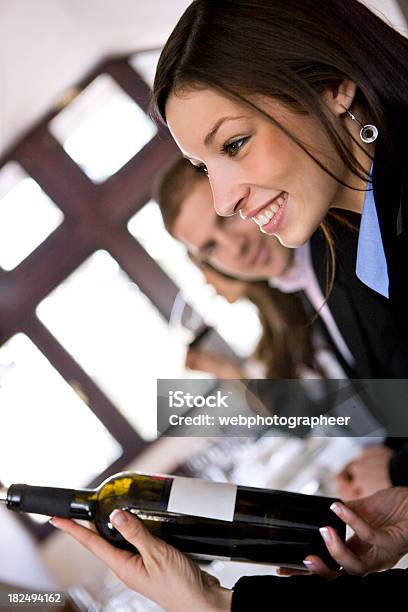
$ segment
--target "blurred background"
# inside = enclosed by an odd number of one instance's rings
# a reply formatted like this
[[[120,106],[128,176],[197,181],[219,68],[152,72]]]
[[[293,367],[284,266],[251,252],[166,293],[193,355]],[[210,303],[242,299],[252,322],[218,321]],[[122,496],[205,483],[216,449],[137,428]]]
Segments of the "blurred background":
[[[259,339],[260,325],[254,306],[243,299],[231,305],[211,288],[185,251],[164,229],[159,210],[151,195],[154,177],[178,152],[164,129],[155,126],[147,114],[149,94],[160,50],[189,0],[151,0],[147,3],[133,0],[3,0],[0,4],[0,74],[2,90],[0,101],[0,428],[3,434],[0,449],[0,479],[7,485],[13,482],[73,487],[93,486],[111,473],[127,469],[183,474],[244,484],[331,495],[330,478],[360,449],[358,440],[273,438],[212,440],[203,438],[156,438],[156,378],[209,377],[184,369],[186,344],[204,323],[214,327],[206,342],[216,352],[240,361],[250,355]],[[150,603],[126,592],[94,558],[38,517],[17,517],[0,507],[0,582],[35,588],[70,588],[80,601],[99,593],[101,609],[150,610]],[[407,34],[408,6],[407,0],[370,0],[365,3],[402,32]],[[212,568],[229,587],[239,575],[272,571],[268,568],[216,563]]]

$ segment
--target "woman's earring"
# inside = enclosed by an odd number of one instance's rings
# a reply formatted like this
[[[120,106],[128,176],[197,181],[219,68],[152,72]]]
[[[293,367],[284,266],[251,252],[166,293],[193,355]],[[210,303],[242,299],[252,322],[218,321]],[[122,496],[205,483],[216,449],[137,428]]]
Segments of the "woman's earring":
[[[369,124],[364,125],[347,109],[345,109],[348,116],[360,126],[360,139],[365,143],[372,143],[377,139],[379,132],[375,125]]]

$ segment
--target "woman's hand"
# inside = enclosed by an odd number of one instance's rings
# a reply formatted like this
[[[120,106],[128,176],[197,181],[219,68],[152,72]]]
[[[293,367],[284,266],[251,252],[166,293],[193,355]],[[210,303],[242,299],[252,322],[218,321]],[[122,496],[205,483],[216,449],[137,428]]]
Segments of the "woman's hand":
[[[219,379],[246,379],[245,375],[239,366],[228,360],[212,353],[211,352],[196,348],[188,349],[186,357],[186,367],[193,370],[197,370],[213,374]]]
[[[358,458],[350,462],[336,477],[336,483],[338,496],[345,500],[356,499],[369,496],[380,490],[382,490],[392,486],[389,473],[389,463],[393,453],[392,449],[382,446],[364,449]]]
[[[396,487],[375,493],[370,497],[349,502],[345,505],[337,502],[331,506],[332,510],[348,525],[354,530],[354,534],[345,544],[332,527],[325,527],[321,531],[328,550],[332,556],[347,573],[362,576],[372,572],[392,568],[408,551],[408,487]],[[305,566],[313,572],[330,579],[335,577],[339,574],[328,569],[321,559],[315,556],[310,556],[305,559]]]
[[[169,612],[225,612],[230,611],[231,607],[232,591],[222,587],[217,579],[203,571],[190,559],[176,549],[150,534],[139,519],[127,512],[116,510],[111,514],[110,520],[121,535],[138,549],[141,554],[134,554],[114,547],[92,530],[81,526],[73,521],[67,519],[53,518],[52,524],[70,535],[109,566],[112,570],[129,588],[138,592],[155,602]]]

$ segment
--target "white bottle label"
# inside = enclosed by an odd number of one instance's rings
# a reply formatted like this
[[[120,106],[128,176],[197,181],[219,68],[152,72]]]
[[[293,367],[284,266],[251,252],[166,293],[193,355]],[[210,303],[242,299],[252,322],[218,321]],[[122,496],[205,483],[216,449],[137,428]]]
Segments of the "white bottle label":
[[[187,554],[192,558],[197,560],[198,561],[215,561],[228,562],[233,561],[231,557],[220,556],[210,555],[206,555],[195,553],[185,553]]]
[[[227,483],[219,483],[192,478],[178,477],[174,477],[169,497],[167,510],[171,512],[233,522],[237,490],[237,485]]]

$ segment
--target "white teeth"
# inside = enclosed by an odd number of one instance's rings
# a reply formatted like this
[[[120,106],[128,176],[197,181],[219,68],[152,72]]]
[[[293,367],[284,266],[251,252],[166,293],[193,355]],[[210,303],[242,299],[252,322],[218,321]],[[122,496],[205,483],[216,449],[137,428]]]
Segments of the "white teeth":
[[[282,195],[268,207],[266,208],[260,213],[256,216],[252,217],[253,221],[261,227],[270,221],[285,201],[287,196],[286,192]]]
[[[265,224],[269,221],[269,219],[267,215],[263,213],[260,214],[255,217],[255,219],[256,223],[261,226]]]

